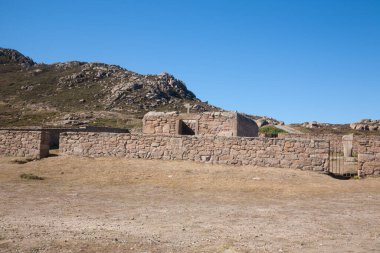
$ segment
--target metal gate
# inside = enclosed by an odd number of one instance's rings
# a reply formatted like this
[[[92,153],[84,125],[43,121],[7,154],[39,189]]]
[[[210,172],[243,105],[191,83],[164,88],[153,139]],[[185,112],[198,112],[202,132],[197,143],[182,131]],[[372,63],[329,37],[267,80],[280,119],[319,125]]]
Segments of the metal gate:
[[[347,152],[344,152],[346,142],[344,139],[342,142],[338,141],[330,141],[329,162],[328,173],[334,177],[339,178],[350,178],[357,175],[357,159],[354,153],[353,155],[351,150],[351,154],[347,154]]]

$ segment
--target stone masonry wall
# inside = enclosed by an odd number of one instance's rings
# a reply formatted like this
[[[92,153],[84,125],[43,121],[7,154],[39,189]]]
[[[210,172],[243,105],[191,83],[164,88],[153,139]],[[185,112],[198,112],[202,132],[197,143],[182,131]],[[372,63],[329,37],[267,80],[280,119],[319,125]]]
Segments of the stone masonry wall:
[[[34,159],[38,159],[49,156],[49,133],[41,131],[14,131],[0,130],[0,156],[30,157]]]
[[[328,162],[329,143],[322,140],[302,140],[258,138],[232,137],[221,137],[215,136],[211,137],[199,136],[176,136],[146,135],[114,133],[67,133],[62,133],[60,139],[61,154],[95,157],[110,156],[132,158],[159,159],[170,160],[187,160],[210,163],[221,164],[253,165],[269,167],[279,167],[321,171],[327,170]]]
[[[150,112],[144,116],[143,123],[143,134],[166,134],[175,135],[179,134],[179,125],[178,127],[179,120],[185,121],[188,120],[195,120],[197,123],[197,129],[193,129],[196,135],[208,135],[231,136],[236,135],[236,117],[235,113],[227,112],[208,112],[197,114],[192,113],[188,114],[182,114],[175,112],[164,113],[162,112]]]
[[[380,175],[380,137],[372,137],[368,138],[361,138],[358,142],[358,162],[359,166],[358,170],[360,176],[375,175]]]
[[[178,126],[176,126],[177,122],[179,118],[179,113],[175,112],[169,112],[165,113],[161,112],[149,112],[144,116],[143,121],[143,133],[146,134],[169,134],[173,135],[178,134]]]
[[[240,114],[237,114],[237,135],[235,136],[253,137],[257,137],[258,136],[259,128],[256,122]]]
[[[299,134],[283,133],[279,133],[277,138],[288,138],[315,139],[319,139],[323,140],[330,141],[330,144],[331,148],[337,151],[343,153],[343,146],[342,139],[343,135],[333,134]],[[355,156],[358,154],[358,143],[361,139],[366,137],[356,136],[354,134],[353,145],[353,149],[352,149]]]
[[[318,139],[323,140],[330,141],[331,148],[335,149],[339,152],[343,152],[343,148],[342,139],[343,135],[331,134],[299,134],[283,133],[279,133],[277,138],[283,138],[302,139]]]
[[[343,153],[343,141],[342,139],[343,135],[333,134],[297,134],[283,133],[279,133],[278,138],[305,139],[319,139],[323,140],[330,141],[330,145],[332,149],[336,149],[339,152]],[[354,135],[353,141],[352,144],[353,144],[352,149],[354,156],[358,155],[360,151],[359,150],[362,142],[372,141],[370,142],[373,143],[380,137],[376,136],[370,136]]]
[[[51,127],[47,128],[43,127],[32,127],[26,128],[28,127],[12,128],[0,128],[0,132],[1,130],[20,131],[40,131],[49,132],[49,144],[50,148],[58,148],[59,146],[59,139],[60,133],[65,132],[103,132],[124,133],[129,133],[128,129],[114,128],[108,127],[104,127],[84,126],[86,127],[72,128],[61,128],[57,127],[55,128]]]
[[[162,113],[164,112],[148,112],[143,119],[143,134],[166,134],[175,135],[180,134],[180,128],[178,125],[180,121],[186,122],[187,121],[196,121],[196,129],[194,129],[195,135],[216,136],[251,136],[249,137],[257,136],[258,130],[257,124],[253,121],[235,112],[207,112],[196,114],[195,113],[183,114],[176,112]]]
[[[207,112],[200,114],[199,120],[199,126],[198,133],[201,135],[207,135],[212,136],[210,135],[221,136],[237,136],[237,118],[236,113],[226,112]]]

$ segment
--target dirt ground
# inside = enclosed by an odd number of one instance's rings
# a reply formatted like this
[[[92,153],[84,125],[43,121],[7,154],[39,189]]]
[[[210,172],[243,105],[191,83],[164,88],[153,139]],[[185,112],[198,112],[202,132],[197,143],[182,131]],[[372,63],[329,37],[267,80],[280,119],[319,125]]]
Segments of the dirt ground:
[[[314,172],[287,169],[244,166],[239,167],[203,164],[181,161],[136,160],[109,158],[85,158],[56,156],[23,164],[14,163],[14,158],[0,158],[0,252],[235,252],[380,252],[380,178],[370,178],[358,180],[339,180]],[[31,173],[45,178],[45,180],[31,180],[19,178],[22,173]]]

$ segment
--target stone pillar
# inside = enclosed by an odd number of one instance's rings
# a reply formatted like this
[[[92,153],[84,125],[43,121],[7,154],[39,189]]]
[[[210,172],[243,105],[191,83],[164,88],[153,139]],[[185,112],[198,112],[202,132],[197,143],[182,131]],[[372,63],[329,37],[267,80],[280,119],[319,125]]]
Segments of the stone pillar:
[[[353,134],[349,134],[351,135],[345,135],[342,137],[342,141],[343,147],[344,157],[352,157],[353,141]]]
[[[190,112],[191,104],[187,103],[185,103],[184,106],[187,110],[187,114],[191,113]]]

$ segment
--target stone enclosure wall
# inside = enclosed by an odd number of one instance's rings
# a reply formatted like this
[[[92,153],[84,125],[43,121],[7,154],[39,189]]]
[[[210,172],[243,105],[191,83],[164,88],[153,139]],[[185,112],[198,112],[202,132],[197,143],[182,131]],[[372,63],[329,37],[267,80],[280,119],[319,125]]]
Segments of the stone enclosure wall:
[[[170,160],[187,160],[210,163],[221,164],[255,165],[259,166],[293,168],[308,170],[323,171],[327,169],[328,165],[329,143],[322,140],[301,140],[258,138],[226,137],[215,136],[211,137],[199,136],[175,136],[153,135],[125,134],[101,133],[62,133],[60,139],[61,154],[95,157],[110,156],[132,158],[159,159]]]
[[[236,112],[211,112],[182,114],[177,112],[148,112],[143,119],[143,134],[188,135],[221,136],[238,136],[253,137],[258,136],[258,126],[254,121]]]
[[[58,128],[60,127],[54,128],[34,127],[24,128],[26,127],[18,128],[1,128],[0,131],[2,130],[17,131],[41,131],[48,132],[50,137],[49,140],[49,147],[52,148],[58,148],[59,146],[59,137],[61,133],[66,132],[105,132],[122,133],[126,133],[130,132],[126,129],[116,128],[106,127],[84,126],[86,127],[68,128]]]
[[[344,153],[343,152],[343,139],[342,139],[344,135],[332,134],[299,134],[283,133],[279,133],[277,138],[285,138],[306,139],[320,139],[325,140],[330,142],[330,147],[338,152]],[[352,143],[352,151],[355,157],[356,155],[357,157],[359,143],[361,139],[371,138],[373,137],[369,136],[366,137],[354,135],[354,137]]]
[[[339,152],[343,152],[343,148],[342,139],[343,135],[331,134],[300,134],[282,133],[278,133],[278,138],[284,139],[282,138],[301,139],[309,139],[309,140],[313,139],[317,139],[329,141],[330,143],[331,148],[336,150]],[[355,146],[354,152],[357,152],[357,148]]]
[[[380,175],[380,136],[355,136],[346,135],[346,136],[330,134],[315,135],[305,134],[287,134],[280,134],[278,138],[298,138],[309,139],[318,138],[323,139],[330,142],[330,146],[332,150],[335,150],[344,154],[345,159],[351,155],[355,155],[355,164],[357,155],[357,166],[358,175],[363,176]],[[347,140],[350,139],[351,141]]]
[[[0,156],[30,157],[28,158],[38,159],[49,156],[49,133],[42,131],[14,131],[0,130]]]
[[[359,169],[358,167],[359,174],[360,176],[375,175],[380,175],[380,137],[371,137],[369,138],[361,138],[358,142],[358,153],[359,151],[358,157]]]

